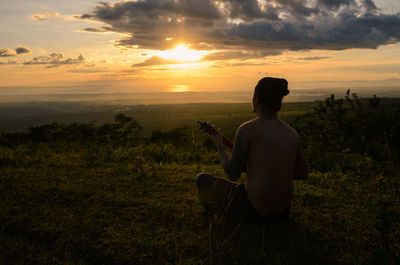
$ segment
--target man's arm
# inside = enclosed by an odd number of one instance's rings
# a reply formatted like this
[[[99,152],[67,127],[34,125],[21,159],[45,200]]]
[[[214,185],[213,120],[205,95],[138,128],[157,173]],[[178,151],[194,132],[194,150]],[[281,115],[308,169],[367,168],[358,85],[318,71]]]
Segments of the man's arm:
[[[308,176],[308,171],[306,161],[303,153],[301,149],[300,145],[299,143],[297,148],[296,155],[296,156],[294,168],[293,179],[306,179]]]
[[[222,140],[222,134],[219,129],[217,133],[214,138],[221,161],[222,166],[225,172],[230,180],[236,180],[240,177],[241,173],[246,167],[246,156],[247,142],[244,138],[243,133],[243,128],[239,127],[235,137],[231,158],[229,158],[224,148]]]

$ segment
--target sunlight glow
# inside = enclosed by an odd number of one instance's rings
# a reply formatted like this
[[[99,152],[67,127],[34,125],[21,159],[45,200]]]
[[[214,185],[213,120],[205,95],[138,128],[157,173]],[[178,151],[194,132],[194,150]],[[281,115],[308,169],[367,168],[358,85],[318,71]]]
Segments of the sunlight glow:
[[[181,61],[183,62],[188,61],[192,62],[200,60],[203,56],[207,54],[207,51],[200,51],[194,50],[187,48],[184,44],[180,44],[173,49],[165,51],[161,51],[159,54],[160,57],[164,59],[168,59]]]
[[[177,70],[181,69],[186,71],[189,70],[196,70],[201,68],[205,65],[202,63],[198,63],[195,62],[191,63],[182,63],[172,64],[167,67],[172,70]]]
[[[175,85],[170,88],[170,92],[186,92],[193,91],[190,88],[190,86],[186,85]]]

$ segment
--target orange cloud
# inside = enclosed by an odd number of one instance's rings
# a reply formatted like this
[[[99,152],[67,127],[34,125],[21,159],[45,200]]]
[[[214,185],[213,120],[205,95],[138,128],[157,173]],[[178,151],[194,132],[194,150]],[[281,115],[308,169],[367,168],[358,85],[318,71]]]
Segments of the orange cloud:
[[[40,21],[46,20],[53,17],[60,17],[60,14],[57,12],[45,12],[41,14],[33,14],[31,15],[31,19],[36,20],[42,20]]]

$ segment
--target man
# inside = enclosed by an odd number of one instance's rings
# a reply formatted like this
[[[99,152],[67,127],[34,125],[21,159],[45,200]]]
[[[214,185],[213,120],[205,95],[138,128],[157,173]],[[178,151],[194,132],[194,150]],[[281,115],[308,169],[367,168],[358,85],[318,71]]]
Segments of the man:
[[[299,137],[295,130],[277,117],[277,113],[281,107],[282,98],[289,93],[287,80],[267,77],[260,80],[255,88],[252,103],[254,112],[259,116],[242,124],[237,131],[230,159],[224,149],[221,130],[218,129],[217,134],[213,136],[221,161],[222,166],[229,179],[233,181],[237,180],[243,172],[247,172],[246,184],[239,184],[204,173],[199,174],[196,179],[196,184],[198,188],[200,201],[206,206],[211,205],[241,220],[258,220],[267,221],[280,220],[286,218],[290,212],[290,204],[293,188],[293,179],[304,179],[308,176],[306,162],[299,143]]]

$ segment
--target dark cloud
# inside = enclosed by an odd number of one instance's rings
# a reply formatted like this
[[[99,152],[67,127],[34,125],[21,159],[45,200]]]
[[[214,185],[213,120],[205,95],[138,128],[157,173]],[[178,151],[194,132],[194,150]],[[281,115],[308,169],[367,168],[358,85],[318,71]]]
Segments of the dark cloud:
[[[76,15],[78,18],[98,21],[108,24],[107,31],[103,28],[89,28],[85,31],[97,32],[112,31],[129,33],[128,37],[118,40],[117,44],[126,47],[137,47],[151,49],[168,49],[181,42],[190,43],[192,48],[201,49],[216,49],[261,51],[276,50],[329,49],[336,50],[354,48],[376,48],[381,45],[395,43],[400,41],[400,13],[391,15],[385,14],[378,10],[373,0],[321,0],[313,1],[291,0],[267,1],[249,0],[142,0],[140,1],[121,1],[114,3],[99,3],[91,14]]]
[[[81,14],[76,14],[72,16],[77,19],[85,19],[89,20],[94,19],[96,18],[92,15],[88,14],[79,15]]]
[[[48,68],[57,67],[63,65],[77,65],[83,63],[85,60],[84,56],[81,53],[78,57],[74,58],[66,57],[62,54],[55,53],[51,53],[51,54],[47,56],[43,56],[35,57],[32,59],[23,63],[25,65],[43,65],[47,67]]]
[[[375,4],[373,0],[363,0],[364,7],[365,7],[367,12],[371,13],[372,12],[378,11],[378,9]]]
[[[304,20],[313,14],[319,13],[319,9],[318,6],[309,7],[306,5],[308,1],[298,0],[281,0],[277,1],[280,5],[280,7],[277,12],[282,15],[283,15],[283,20],[291,20],[290,17],[291,17],[298,20]]]
[[[329,9],[337,9],[342,6],[347,6],[354,5],[357,3],[353,0],[318,0],[318,4],[322,7],[326,7]]]
[[[84,31],[98,33],[108,32],[112,31],[112,28],[110,27],[92,27],[88,28],[85,28]]]
[[[297,58],[297,60],[305,60],[307,61],[320,60],[331,58],[332,57],[326,56],[308,56],[310,57],[305,57]]]
[[[181,61],[170,59],[164,59],[158,56],[152,56],[151,58],[147,59],[143,62],[141,63],[133,64],[132,67],[138,67],[149,66],[160,65],[175,64],[184,63]]]
[[[292,50],[311,49],[330,49],[337,50],[353,48],[376,48],[381,45],[398,42],[400,39],[399,31],[400,27],[400,14],[394,15],[374,15],[368,14],[358,17],[346,12],[343,12],[334,18],[323,18],[319,23],[309,24],[298,24],[286,22],[273,23],[262,21],[249,24],[240,24],[233,27],[229,30],[229,36],[238,43],[256,48],[260,48],[264,45],[274,49],[288,49]]]
[[[229,1],[223,1],[226,5],[226,9],[230,18],[235,19],[241,19],[245,21],[251,21],[255,19],[279,20],[279,18],[275,8],[270,5],[265,11],[263,11],[257,0],[249,0],[245,1],[241,0],[233,0]]]
[[[20,46],[19,48],[18,46],[15,50],[17,54],[24,54],[31,53],[31,50],[30,49],[26,47]]]
[[[3,57],[16,56],[17,54],[15,50],[8,48],[4,48],[0,49],[0,57]]]

